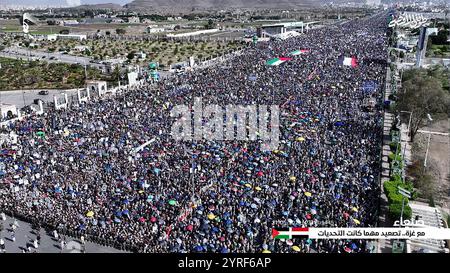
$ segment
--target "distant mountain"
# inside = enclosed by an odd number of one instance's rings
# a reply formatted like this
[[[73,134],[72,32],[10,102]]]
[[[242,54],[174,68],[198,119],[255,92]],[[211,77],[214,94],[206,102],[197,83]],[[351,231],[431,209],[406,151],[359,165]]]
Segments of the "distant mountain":
[[[74,7],[72,8],[74,9],[93,10],[109,9],[110,10],[119,10],[124,8],[119,4],[109,3],[103,3],[105,4],[100,4],[82,5]]]
[[[148,9],[157,10],[165,10],[170,9],[174,10],[199,9],[214,9],[237,8],[258,8],[265,9],[270,8],[281,9],[296,8],[314,5],[322,1],[312,0],[134,0],[134,1],[123,6],[132,10]]]

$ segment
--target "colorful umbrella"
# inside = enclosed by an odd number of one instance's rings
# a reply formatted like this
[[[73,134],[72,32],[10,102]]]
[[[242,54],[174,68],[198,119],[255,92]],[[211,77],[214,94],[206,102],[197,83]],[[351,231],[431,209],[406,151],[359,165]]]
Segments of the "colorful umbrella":
[[[299,247],[295,245],[291,248],[295,251],[298,252],[300,251],[300,247]]]
[[[215,217],[215,215],[211,213],[207,215],[208,219],[213,220]]]
[[[256,187],[255,188],[256,191],[261,191],[262,189],[258,186]]]
[[[169,200],[168,204],[169,202],[169,205],[173,205],[171,206],[176,205],[176,200]]]
[[[360,223],[360,221],[356,219],[353,219],[354,223],[359,225]]]
[[[358,212],[358,210],[355,206],[354,208],[353,206],[352,211],[357,212]]]
[[[295,182],[296,180],[296,176],[290,176],[290,179],[289,177],[290,181]]]
[[[310,197],[313,195],[309,192],[305,192],[305,194],[304,192],[305,196]]]
[[[297,142],[301,142],[305,141],[305,138],[303,137],[297,137],[296,140]]]
[[[272,252],[266,249],[265,249],[261,252],[264,253],[270,253]]]
[[[93,217],[94,216],[94,212],[92,211],[90,211],[86,213],[86,216],[89,217]]]

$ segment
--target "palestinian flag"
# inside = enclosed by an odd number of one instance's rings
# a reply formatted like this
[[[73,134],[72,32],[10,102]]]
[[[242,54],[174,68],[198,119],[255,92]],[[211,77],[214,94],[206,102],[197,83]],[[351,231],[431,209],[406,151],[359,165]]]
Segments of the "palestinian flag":
[[[274,58],[267,61],[266,62],[267,65],[273,66],[277,66],[287,61],[291,60],[291,58],[283,57],[277,57],[279,58]]]
[[[349,66],[353,67],[353,68],[358,66],[357,59],[356,57],[346,57],[342,56],[338,58],[338,65],[345,66]]]
[[[300,50],[296,50],[288,54],[294,56],[305,54],[309,52],[310,51],[306,49],[302,49]]]
[[[275,239],[283,239],[302,238],[308,238],[308,232],[309,228],[297,228],[293,227],[295,228],[273,228],[272,231],[272,238]]]

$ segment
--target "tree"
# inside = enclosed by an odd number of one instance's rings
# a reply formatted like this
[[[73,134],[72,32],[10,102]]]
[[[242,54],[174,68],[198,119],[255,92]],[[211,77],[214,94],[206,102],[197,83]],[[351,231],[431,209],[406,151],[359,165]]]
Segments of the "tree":
[[[402,91],[399,95],[397,105],[399,111],[408,111],[413,112],[411,120],[410,132],[411,140],[413,140],[418,130],[426,124],[427,114],[437,117],[435,114],[445,113],[450,105],[450,100],[449,95],[442,87],[442,82],[435,78],[428,75],[428,71],[424,69],[413,69],[404,75],[405,80],[402,87]]]
[[[214,21],[211,19],[209,19],[207,25],[204,27],[207,29],[212,29],[216,26],[214,26]]]
[[[134,51],[132,51],[128,53],[127,58],[127,59],[131,60],[130,61],[134,59],[136,52]]]

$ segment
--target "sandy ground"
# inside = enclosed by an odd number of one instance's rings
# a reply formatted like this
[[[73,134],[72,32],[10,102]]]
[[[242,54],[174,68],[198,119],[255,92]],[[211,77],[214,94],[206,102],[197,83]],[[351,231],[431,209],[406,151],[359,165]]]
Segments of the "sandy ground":
[[[430,140],[430,145],[428,155],[427,166],[426,171],[434,177],[436,182],[435,189],[436,190],[435,197],[435,203],[441,205],[446,213],[450,214],[450,182],[449,178],[450,174],[450,137],[441,135],[432,134]],[[425,158],[426,151],[429,134],[419,132],[416,137],[414,143],[415,148],[414,153],[414,159]],[[426,131],[449,133],[450,131],[450,119],[439,121],[427,127],[421,128],[421,130]]]

